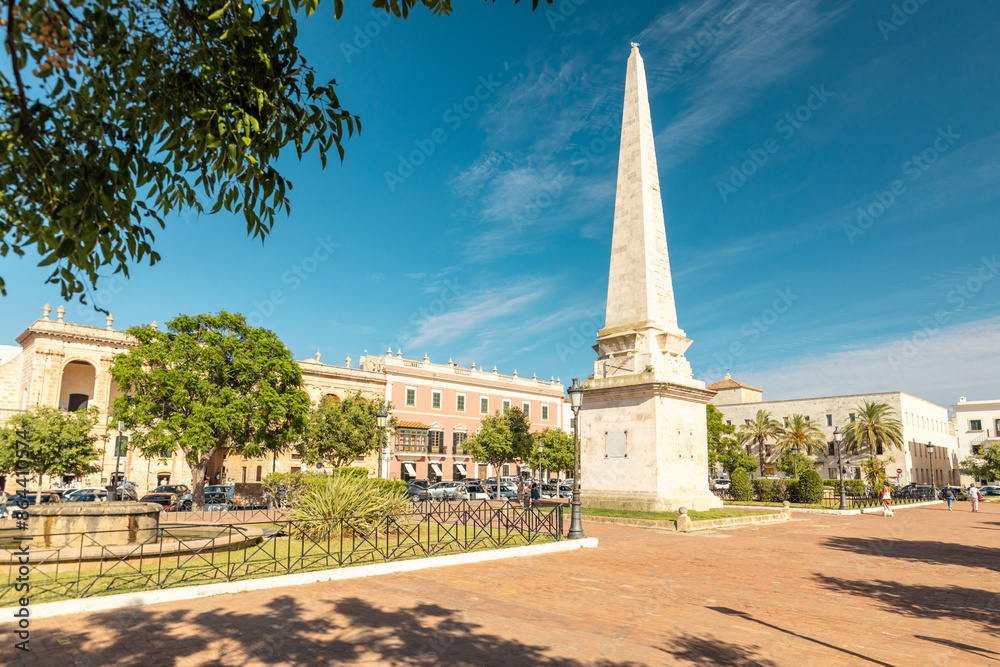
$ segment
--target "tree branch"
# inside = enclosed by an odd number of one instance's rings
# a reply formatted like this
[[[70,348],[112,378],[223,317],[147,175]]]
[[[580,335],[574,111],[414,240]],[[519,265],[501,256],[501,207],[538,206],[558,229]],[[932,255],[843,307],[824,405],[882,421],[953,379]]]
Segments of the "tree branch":
[[[16,0],[7,0],[7,31],[6,40],[9,53],[11,58],[14,77],[17,84],[20,112],[22,124],[21,132],[25,136],[31,136],[30,118],[28,110],[26,93],[22,79],[18,62],[16,45],[14,35],[14,9],[16,4]]]

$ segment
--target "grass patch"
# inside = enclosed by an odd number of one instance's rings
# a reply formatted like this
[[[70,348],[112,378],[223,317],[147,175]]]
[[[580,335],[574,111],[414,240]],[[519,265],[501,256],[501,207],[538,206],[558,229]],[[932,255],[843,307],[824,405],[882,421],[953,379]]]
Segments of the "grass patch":
[[[282,535],[260,538],[247,547],[228,551],[213,551],[120,561],[114,558],[100,562],[62,562],[56,571],[33,569],[30,575],[33,603],[251,579],[335,568],[413,559],[498,548],[496,542],[498,535],[503,542],[502,548],[552,542],[552,536],[471,526],[442,524],[402,524],[405,530],[366,538],[333,536],[328,539],[314,541],[295,536]],[[0,607],[15,605],[20,594],[14,589],[19,566],[11,565],[4,585],[0,584]]]
[[[783,502],[759,501],[747,501],[723,500],[724,505],[783,508]],[[790,503],[790,507],[795,508],[824,509],[835,509],[838,507],[830,507],[821,503]]]
[[[583,515],[668,521],[676,521],[679,516],[677,512],[642,511],[590,508],[582,508]],[[689,518],[694,521],[707,520],[752,515],[769,514],[769,512],[741,509],[727,509],[723,508],[704,511],[688,511]]]

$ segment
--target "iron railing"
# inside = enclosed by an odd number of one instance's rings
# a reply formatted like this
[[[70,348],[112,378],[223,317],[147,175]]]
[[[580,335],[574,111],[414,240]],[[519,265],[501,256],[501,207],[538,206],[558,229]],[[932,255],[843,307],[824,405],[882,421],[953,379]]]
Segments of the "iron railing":
[[[414,503],[411,513],[389,516],[344,518],[317,527],[289,519],[281,512],[260,510],[245,511],[169,513],[169,519],[184,518],[186,523],[166,523],[142,542],[120,546],[105,546],[112,533],[121,538],[122,530],[47,535],[49,545],[68,544],[59,548],[28,546],[27,564],[18,559],[15,550],[42,537],[23,533],[13,539],[8,536],[6,576],[0,575],[0,607],[16,606],[21,594],[15,586],[29,581],[32,603],[238,580],[531,544],[563,539],[563,508],[520,508],[507,503],[496,507],[485,501]]]
[[[935,500],[934,489],[909,489],[892,491],[892,505],[900,505]],[[862,509],[882,506],[881,493],[858,494],[847,492],[845,496],[848,509]],[[825,493],[823,499],[811,505],[820,505],[825,509],[838,509],[840,505],[839,489],[835,489],[832,495]],[[751,502],[764,502],[779,505],[784,501],[791,498],[780,498],[772,494],[763,494],[757,490],[753,490],[751,498]],[[740,502],[732,495],[731,490],[714,489],[713,493],[722,500],[727,501]]]

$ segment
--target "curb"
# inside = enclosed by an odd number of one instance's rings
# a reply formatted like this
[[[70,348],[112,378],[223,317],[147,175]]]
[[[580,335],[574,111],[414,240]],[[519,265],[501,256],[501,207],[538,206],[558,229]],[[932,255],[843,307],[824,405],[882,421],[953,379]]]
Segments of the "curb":
[[[695,532],[703,530],[710,530],[748,525],[777,523],[789,520],[789,516],[780,507],[765,514],[692,521],[687,522],[689,527],[681,530],[678,526],[679,520],[657,520],[621,517],[608,517],[596,515],[584,515],[582,520],[596,523],[629,527],[650,528],[680,532]]]
[[[564,552],[584,548],[596,548],[599,543],[597,537],[575,540],[564,540],[552,543],[483,551],[342,568],[230,582],[59,601],[32,605],[30,609],[31,618],[47,618],[84,612],[91,613],[167,602],[270,589],[329,581],[338,581],[457,565],[471,564],[513,558]],[[18,621],[12,615],[19,607],[0,608],[0,626]]]
[[[875,507],[849,510],[827,509],[804,508],[790,507],[789,509],[793,512],[813,513],[831,515],[856,515],[869,513],[882,512],[882,507]],[[941,500],[898,505],[894,505],[892,510],[896,511],[903,509],[943,504]],[[735,509],[769,509],[756,506],[725,505]],[[772,508],[779,511],[782,508]]]

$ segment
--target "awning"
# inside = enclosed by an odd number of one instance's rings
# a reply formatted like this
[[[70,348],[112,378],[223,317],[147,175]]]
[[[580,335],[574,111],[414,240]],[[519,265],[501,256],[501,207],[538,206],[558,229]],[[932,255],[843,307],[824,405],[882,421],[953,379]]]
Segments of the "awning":
[[[456,463],[456,465],[459,471],[463,476],[468,474],[467,473],[465,464],[461,463]]]
[[[415,467],[414,463],[410,462],[403,462],[404,473],[410,475],[416,475]]]
[[[441,467],[439,463],[431,462],[431,466],[434,472],[435,476],[442,476],[442,471]]]

